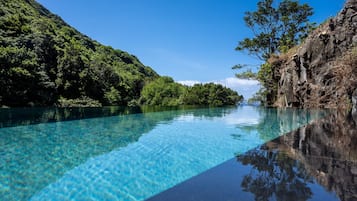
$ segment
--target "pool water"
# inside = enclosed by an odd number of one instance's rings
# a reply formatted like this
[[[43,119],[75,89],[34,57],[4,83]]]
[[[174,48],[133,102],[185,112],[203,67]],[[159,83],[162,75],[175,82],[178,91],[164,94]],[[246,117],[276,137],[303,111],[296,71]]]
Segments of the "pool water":
[[[0,128],[0,200],[144,200],[217,165],[275,138],[309,123],[324,116],[327,112],[316,110],[278,109],[243,106],[245,107],[175,110],[156,112],[140,113],[63,121],[25,125],[15,121],[14,125],[6,124],[7,127]]]

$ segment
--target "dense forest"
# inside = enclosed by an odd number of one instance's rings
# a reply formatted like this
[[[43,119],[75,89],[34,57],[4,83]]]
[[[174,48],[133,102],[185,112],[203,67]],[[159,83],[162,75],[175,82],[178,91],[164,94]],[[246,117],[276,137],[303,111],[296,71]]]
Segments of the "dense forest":
[[[145,85],[161,77],[154,70],[144,65],[134,56],[126,52],[102,45],[79,32],[67,24],[61,19],[33,0],[0,0],[0,105],[13,107],[20,106],[90,106],[113,105],[136,105],[140,103],[145,104],[174,105],[194,102],[190,101],[182,101],[183,96],[176,94],[181,93],[187,93],[188,88],[172,82],[181,91],[174,94],[166,93],[167,98],[162,97],[162,102],[151,100],[148,94],[149,86],[141,98],[141,92]],[[228,96],[235,95],[234,101],[224,101],[229,97],[221,96],[216,100],[199,101],[194,103],[215,105],[230,104],[235,104],[242,98],[229,89],[220,86],[206,85],[208,91],[214,88],[225,91]],[[166,92],[171,90],[171,84],[167,88]],[[180,100],[168,100],[176,97]]]
[[[95,104],[117,104],[124,105],[140,96],[140,92],[146,81],[155,79],[159,76],[150,68],[145,66],[135,57],[125,52],[101,45],[80,33],[68,25],[57,16],[52,14],[46,9],[34,1],[14,0],[1,0],[0,5],[0,83],[2,87],[0,88],[1,104],[9,106],[44,105],[51,105],[59,103],[66,104],[66,102],[79,102]]]
[[[139,100],[141,104],[148,105],[174,106],[183,105],[208,105],[213,106],[234,105],[243,100],[243,96],[238,95],[238,93],[232,90],[221,85],[212,83],[202,84],[195,84],[194,86],[190,87],[177,83],[175,83],[173,79],[169,77],[163,76],[148,84],[143,88],[142,93],[140,100]]]

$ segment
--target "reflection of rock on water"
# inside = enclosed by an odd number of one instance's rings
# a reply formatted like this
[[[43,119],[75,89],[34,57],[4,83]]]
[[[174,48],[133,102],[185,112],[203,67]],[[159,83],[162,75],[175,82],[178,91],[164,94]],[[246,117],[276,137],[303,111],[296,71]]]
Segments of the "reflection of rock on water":
[[[270,148],[278,148],[286,153],[290,157],[299,161],[305,166],[306,171],[318,181],[322,185],[329,190],[336,192],[341,200],[357,200],[357,123],[354,119],[355,115],[350,114],[346,115],[339,113],[335,113],[330,116],[306,126],[299,129],[274,141],[273,143],[267,144]]]

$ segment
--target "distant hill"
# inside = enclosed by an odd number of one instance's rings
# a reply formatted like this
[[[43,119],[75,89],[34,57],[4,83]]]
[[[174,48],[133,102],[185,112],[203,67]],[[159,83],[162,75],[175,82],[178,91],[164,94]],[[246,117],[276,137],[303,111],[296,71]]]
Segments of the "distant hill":
[[[145,82],[153,80],[160,77],[155,71],[144,65],[134,56],[126,52],[102,45],[79,32],[67,24],[59,17],[53,14],[34,0],[0,0],[0,105],[13,106],[18,106],[81,105],[127,105],[132,101],[138,99]]]

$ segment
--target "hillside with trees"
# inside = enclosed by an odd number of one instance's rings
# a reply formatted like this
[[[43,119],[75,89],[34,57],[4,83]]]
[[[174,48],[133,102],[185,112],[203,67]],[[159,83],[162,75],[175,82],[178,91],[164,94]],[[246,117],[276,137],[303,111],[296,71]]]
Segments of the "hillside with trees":
[[[126,105],[131,101],[139,98],[141,90],[145,83],[158,77],[157,73],[150,68],[144,65],[134,56],[126,52],[102,45],[75,30],[57,16],[52,14],[46,9],[33,0],[5,0],[0,2],[0,86],[0,105],[13,106],[32,106],[84,104],[93,105]]]
[[[72,106],[137,105],[140,99],[142,104],[176,105],[189,102],[182,102],[182,96],[172,96],[176,93],[184,93],[188,88],[173,82],[166,91],[179,90],[165,94],[160,94],[160,100],[166,103],[159,102],[154,98],[148,98],[150,87],[145,90],[142,98],[139,97],[144,86],[160,77],[153,69],[144,65],[134,56],[122,50],[117,50],[99,43],[82,34],[67,24],[59,17],[53,14],[34,0],[1,0],[0,6],[0,106],[16,107],[23,106],[60,106],[67,107]],[[236,102],[218,100],[228,98],[224,96],[218,97],[215,106],[224,103],[236,104]],[[211,105],[211,101],[199,101],[199,103]],[[159,80],[150,85],[155,85]]]

